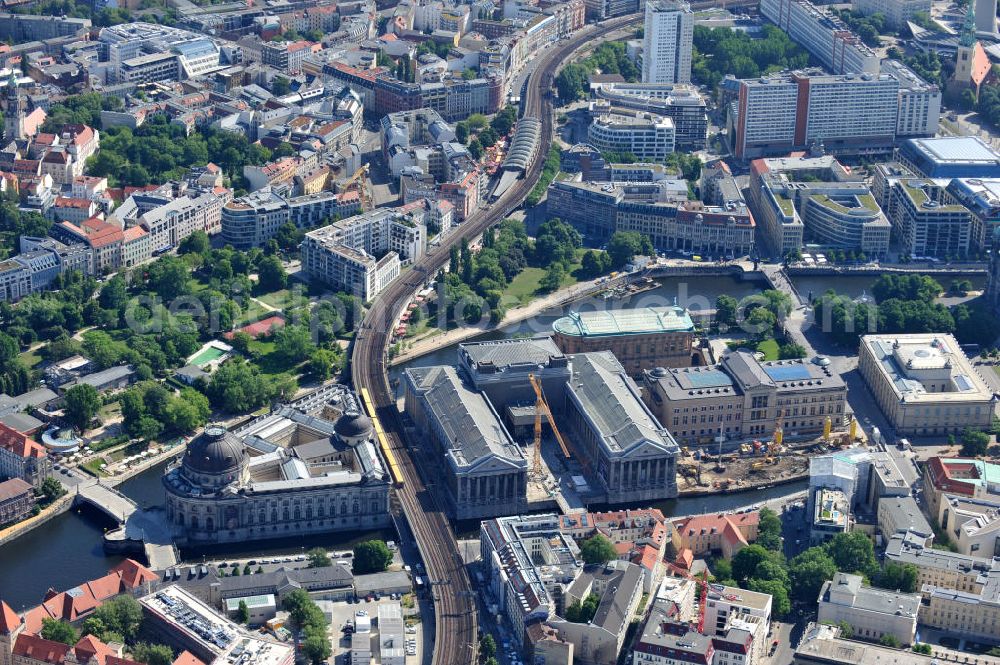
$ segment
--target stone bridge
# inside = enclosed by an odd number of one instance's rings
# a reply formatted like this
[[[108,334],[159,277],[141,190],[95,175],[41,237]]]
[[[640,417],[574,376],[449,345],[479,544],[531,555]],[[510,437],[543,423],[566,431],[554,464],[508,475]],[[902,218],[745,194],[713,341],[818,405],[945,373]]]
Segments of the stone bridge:
[[[77,486],[77,492],[74,498],[74,506],[86,504],[100,511],[121,525],[126,523],[128,519],[139,507],[133,501],[112,487],[102,484],[98,480],[90,483],[82,483]]]

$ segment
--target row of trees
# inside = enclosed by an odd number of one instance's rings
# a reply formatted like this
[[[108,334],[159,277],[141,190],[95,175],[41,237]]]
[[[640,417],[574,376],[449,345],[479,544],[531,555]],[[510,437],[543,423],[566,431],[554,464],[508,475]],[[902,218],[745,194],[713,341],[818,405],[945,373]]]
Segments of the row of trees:
[[[876,559],[872,542],[865,534],[858,532],[838,534],[825,544],[809,548],[789,561],[781,554],[780,521],[773,512],[765,517],[762,510],[762,530],[767,534],[755,543],[739,551],[730,561],[720,560],[713,561],[712,570],[715,578],[725,584],[772,595],[774,615],[781,617],[790,612],[792,600],[813,605],[824,582],[831,580],[838,571],[861,574],[875,586],[907,592],[915,591],[917,583],[917,571],[914,565],[889,562],[881,568]],[[768,526],[764,528],[765,518]]]
[[[859,335],[875,332],[896,333],[954,333],[959,342],[987,345],[994,341],[1000,321],[981,303],[959,304],[950,308],[934,301],[944,289],[931,277],[916,275],[883,275],[874,283],[872,291],[878,303],[860,302],[830,290],[815,299],[813,303],[817,319],[834,340],[845,345],[855,345]]]
[[[550,149],[543,166],[540,176],[525,200],[526,207],[531,207],[537,205],[559,171],[561,164],[560,150],[553,145]]]
[[[641,73],[634,63],[626,54],[626,46],[624,42],[605,42],[598,45],[590,56],[578,63],[573,63],[564,67],[556,77],[555,82],[560,101],[565,105],[586,97],[589,93],[589,77],[596,72],[604,74],[620,74],[629,82],[637,81]]]
[[[307,592],[301,589],[296,589],[287,595],[283,602],[284,609],[289,612],[289,616],[292,626],[302,634],[301,652],[313,665],[319,665],[326,662],[332,654],[332,648],[328,634],[328,623],[323,612]]]

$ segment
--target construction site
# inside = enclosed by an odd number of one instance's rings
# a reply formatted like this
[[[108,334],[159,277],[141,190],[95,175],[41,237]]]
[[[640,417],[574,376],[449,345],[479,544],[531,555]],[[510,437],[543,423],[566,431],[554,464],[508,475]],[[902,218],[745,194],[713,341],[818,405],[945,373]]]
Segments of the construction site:
[[[846,432],[835,433],[832,429],[832,422],[828,419],[822,435],[818,439],[784,442],[781,428],[776,429],[771,440],[754,440],[740,445],[738,451],[713,455],[700,448],[693,451],[686,447],[682,448],[677,465],[677,481],[680,495],[709,494],[719,492],[732,492],[766,488],[773,485],[788,483],[808,477],[810,457],[828,452],[833,449],[850,446],[863,439],[864,433],[852,418]]]
[[[403,371],[404,409],[417,433],[426,441],[427,469],[436,474],[450,510],[457,519],[475,519],[522,511],[558,510],[563,513],[585,511],[589,505],[650,505],[682,495],[745,491],[793,481],[807,476],[809,456],[853,441],[858,428],[852,423],[845,434],[834,433],[834,422],[828,417],[814,437],[807,438],[794,431],[786,442],[780,414],[770,437],[741,442],[723,438],[715,454],[712,445],[679,449],[672,435],[653,414],[640,391],[611,352],[563,354],[547,336],[460,344],[457,365],[413,367]]]

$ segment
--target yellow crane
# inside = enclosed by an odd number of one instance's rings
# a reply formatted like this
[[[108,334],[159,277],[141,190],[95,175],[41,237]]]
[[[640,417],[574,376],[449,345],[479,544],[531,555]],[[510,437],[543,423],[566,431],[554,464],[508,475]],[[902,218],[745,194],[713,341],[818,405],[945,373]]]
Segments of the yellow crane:
[[[352,176],[345,181],[341,188],[341,192],[346,192],[352,187],[357,186],[361,202],[361,211],[370,211],[373,207],[371,195],[368,183],[369,164],[366,163],[356,170]]]
[[[566,459],[571,457],[569,450],[553,419],[550,409],[543,395],[541,381],[533,374],[529,374],[528,378],[536,394],[536,401],[534,427],[534,449],[533,474],[537,477],[541,476],[541,450],[542,416],[544,415],[547,420]]]

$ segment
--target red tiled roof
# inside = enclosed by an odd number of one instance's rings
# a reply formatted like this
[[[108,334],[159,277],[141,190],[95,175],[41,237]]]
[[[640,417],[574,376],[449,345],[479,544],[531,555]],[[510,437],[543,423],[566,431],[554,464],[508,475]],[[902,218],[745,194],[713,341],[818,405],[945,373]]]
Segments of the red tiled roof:
[[[142,227],[137,225],[130,227],[123,232],[123,241],[127,243],[140,239],[149,233]]]
[[[48,663],[57,664],[62,663],[70,649],[69,645],[44,639],[36,635],[20,634],[17,639],[12,650],[15,656],[20,656]]]
[[[71,197],[59,197],[55,198],[54,207],[61,208],[70,208],[77,209],[88,208],[92,205],[92,201],[90,199]]]
[[[111,571],[121,574],[121,581],[124,589],[133,590],[140,587],[144,584],[158,580],[158,576],[153,571],[132,559],[127,558],[111,569]]]
[[[13,610],[10,606],[5,603],[4,601],[0,600],[0,634],[9,634],[21,624],[21,618]]]
[[[106,665],[108,657],[116,656],[116,653],[107,645],[92,635],[88,635],[80,639],[74,646],[74,650],[78,660],[85,662],[93,658],[100,665]]]
[[[255,338],[268,333],[274,328],[279,328],[284,327],[285,321],[281,316],[274,315],[243,327],[235,331],[227,333],[223,336],[227,339],[231,339],[236,332],[243,332],[250,335]]]
[[[5,424],[0,423],[0,447],[9,451],[23,458],[44,458],[47,454],[44,447],[30,438]]]
[[[205,665],[202,661],[186,650],[179,654],[177,658],[173,661],[172,665]]]
[[[0,501],[22,496],[27,493],[32,492],[32,486],[20,478],[11,478],[0,483]]]
[[[50,150],[44,157],[42,160],[43,163],[58,163],[65,164],[70,162],[70,155],[60,150]]]

